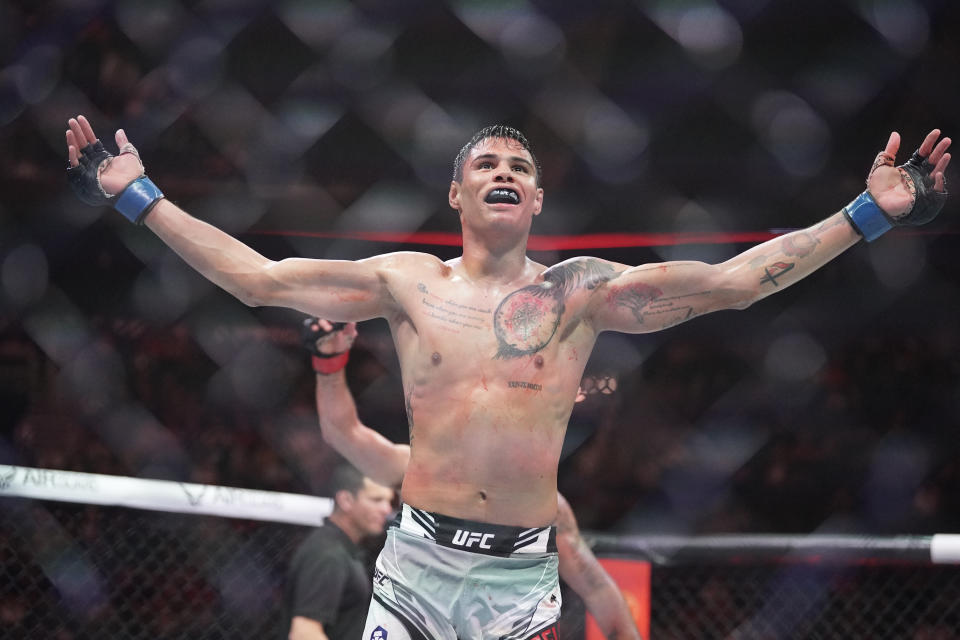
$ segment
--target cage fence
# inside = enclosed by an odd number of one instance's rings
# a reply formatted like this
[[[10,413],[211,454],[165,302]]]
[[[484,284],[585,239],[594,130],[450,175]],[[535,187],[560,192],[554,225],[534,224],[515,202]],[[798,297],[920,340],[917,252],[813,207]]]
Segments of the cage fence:
[[[117,639],[270,638],[283,636],[282,599],[285,568],[291,552],[330,509],[327,499],[190,484],[3,466],[0,470],[0,638]],[[650,567],[641,626],[652,639],[721,638],[910,638],[918,640],[956,638],[960,624],[960,566],[960,535],[876,537],[743,535],[691,537],[587,535],[602,563],[614,560],[629,568]],[[563,628],[582,635],[585,624],[567,620]]]

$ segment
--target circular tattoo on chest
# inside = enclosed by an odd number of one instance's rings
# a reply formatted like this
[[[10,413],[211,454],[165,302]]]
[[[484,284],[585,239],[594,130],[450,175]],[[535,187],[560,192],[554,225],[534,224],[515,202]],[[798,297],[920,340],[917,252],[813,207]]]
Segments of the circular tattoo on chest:
[[[548,344],[559,326],[562,310],[560,296],[549,287],[532,285],[513,292],[503,299],[494,313],[494,330],[500,346],[495,358],[507,358],[518,357],[535,353]]]

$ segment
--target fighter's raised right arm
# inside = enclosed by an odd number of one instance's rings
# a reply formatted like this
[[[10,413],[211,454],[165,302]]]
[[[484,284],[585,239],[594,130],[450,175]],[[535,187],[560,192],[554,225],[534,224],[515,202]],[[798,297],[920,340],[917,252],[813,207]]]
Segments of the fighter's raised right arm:
[[[284,306],[339,321],[367,319],[386,315],[393,310],[395,302],[387,284],[388,274],[406,254],[383,255],[359,261],[319,260],[296,258],[273,261],[217,228],[193,217],[168,200],[146,177],[138,154],[121,129],[115,135],[120,154],[113,157],[103,149],[86,118],[80,116],[70,120],[66,136],[70,166],[68,174],[72,185],[84,201],[93,204],[111,204],[133,221],[145,224],[188,263],[205,277],[250,306]]]
[[[204,276],[249,306],[282,306],[340,321],[358,321],[382,316],[392,309],[394,301],[386,284],[386,273],[395,266],[396,255],[383,255],[357,261],[292,258],[273,261],[213,226],[191,216],[167,200],[161,200],[145,220],[145,224],[189,264]]]

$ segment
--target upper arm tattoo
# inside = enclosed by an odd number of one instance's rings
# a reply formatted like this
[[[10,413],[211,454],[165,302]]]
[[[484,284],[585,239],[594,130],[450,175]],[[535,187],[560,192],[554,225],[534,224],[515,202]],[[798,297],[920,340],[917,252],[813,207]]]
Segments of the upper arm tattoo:
[[[619,275],[610,263],[593,258],[587,258],[580,260],[572,261],[559,264],[545,271],[543,275],[545,282],[550,282],[562,290],[564,298],[579,287],[591,290]]]
[[[613,287],[607,296],[608,303],[614,308],[624,308],[630,311],[637,320],[642,323],[644,314],[650,303],[661,297],[662,291],[656,287],[639,282],[628,285]]]
[[[638,323],[643,324],[647,318],[658,316],[659,326],[666,328],[688,320],[696,314],[693,304],[695,298],[709,295],[711,291],[704,291],[664,297],[661,290],[654,286],[640,282],[612,287],[606,298],[608,304],[613,310],[626,309],[631,313]]]
[[[580,289],[592,290],[601,284],[615,278],[618,274],[611,264],[595,258],[587,258],[559,264],[543,272],[543,283],[528,285],[509,294],[501,301],[494,314],[494,329],[498,342],[498,351],[494,358],[514,358],[532,354],[544,348],[552,339],[558,328],[565,309],[565,302],[571,294]]]

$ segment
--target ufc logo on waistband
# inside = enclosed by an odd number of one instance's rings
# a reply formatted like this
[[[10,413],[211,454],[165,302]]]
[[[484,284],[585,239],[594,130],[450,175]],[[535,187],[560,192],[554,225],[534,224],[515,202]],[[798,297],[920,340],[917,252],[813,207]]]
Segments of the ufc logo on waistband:
[[[495,536],[492,533],[482,534],[478,532],[469,532],[458,528],[452,539],[452,544],[468,548],[472,547],[476,543],[478,548],[491,549],[489,540]]]

